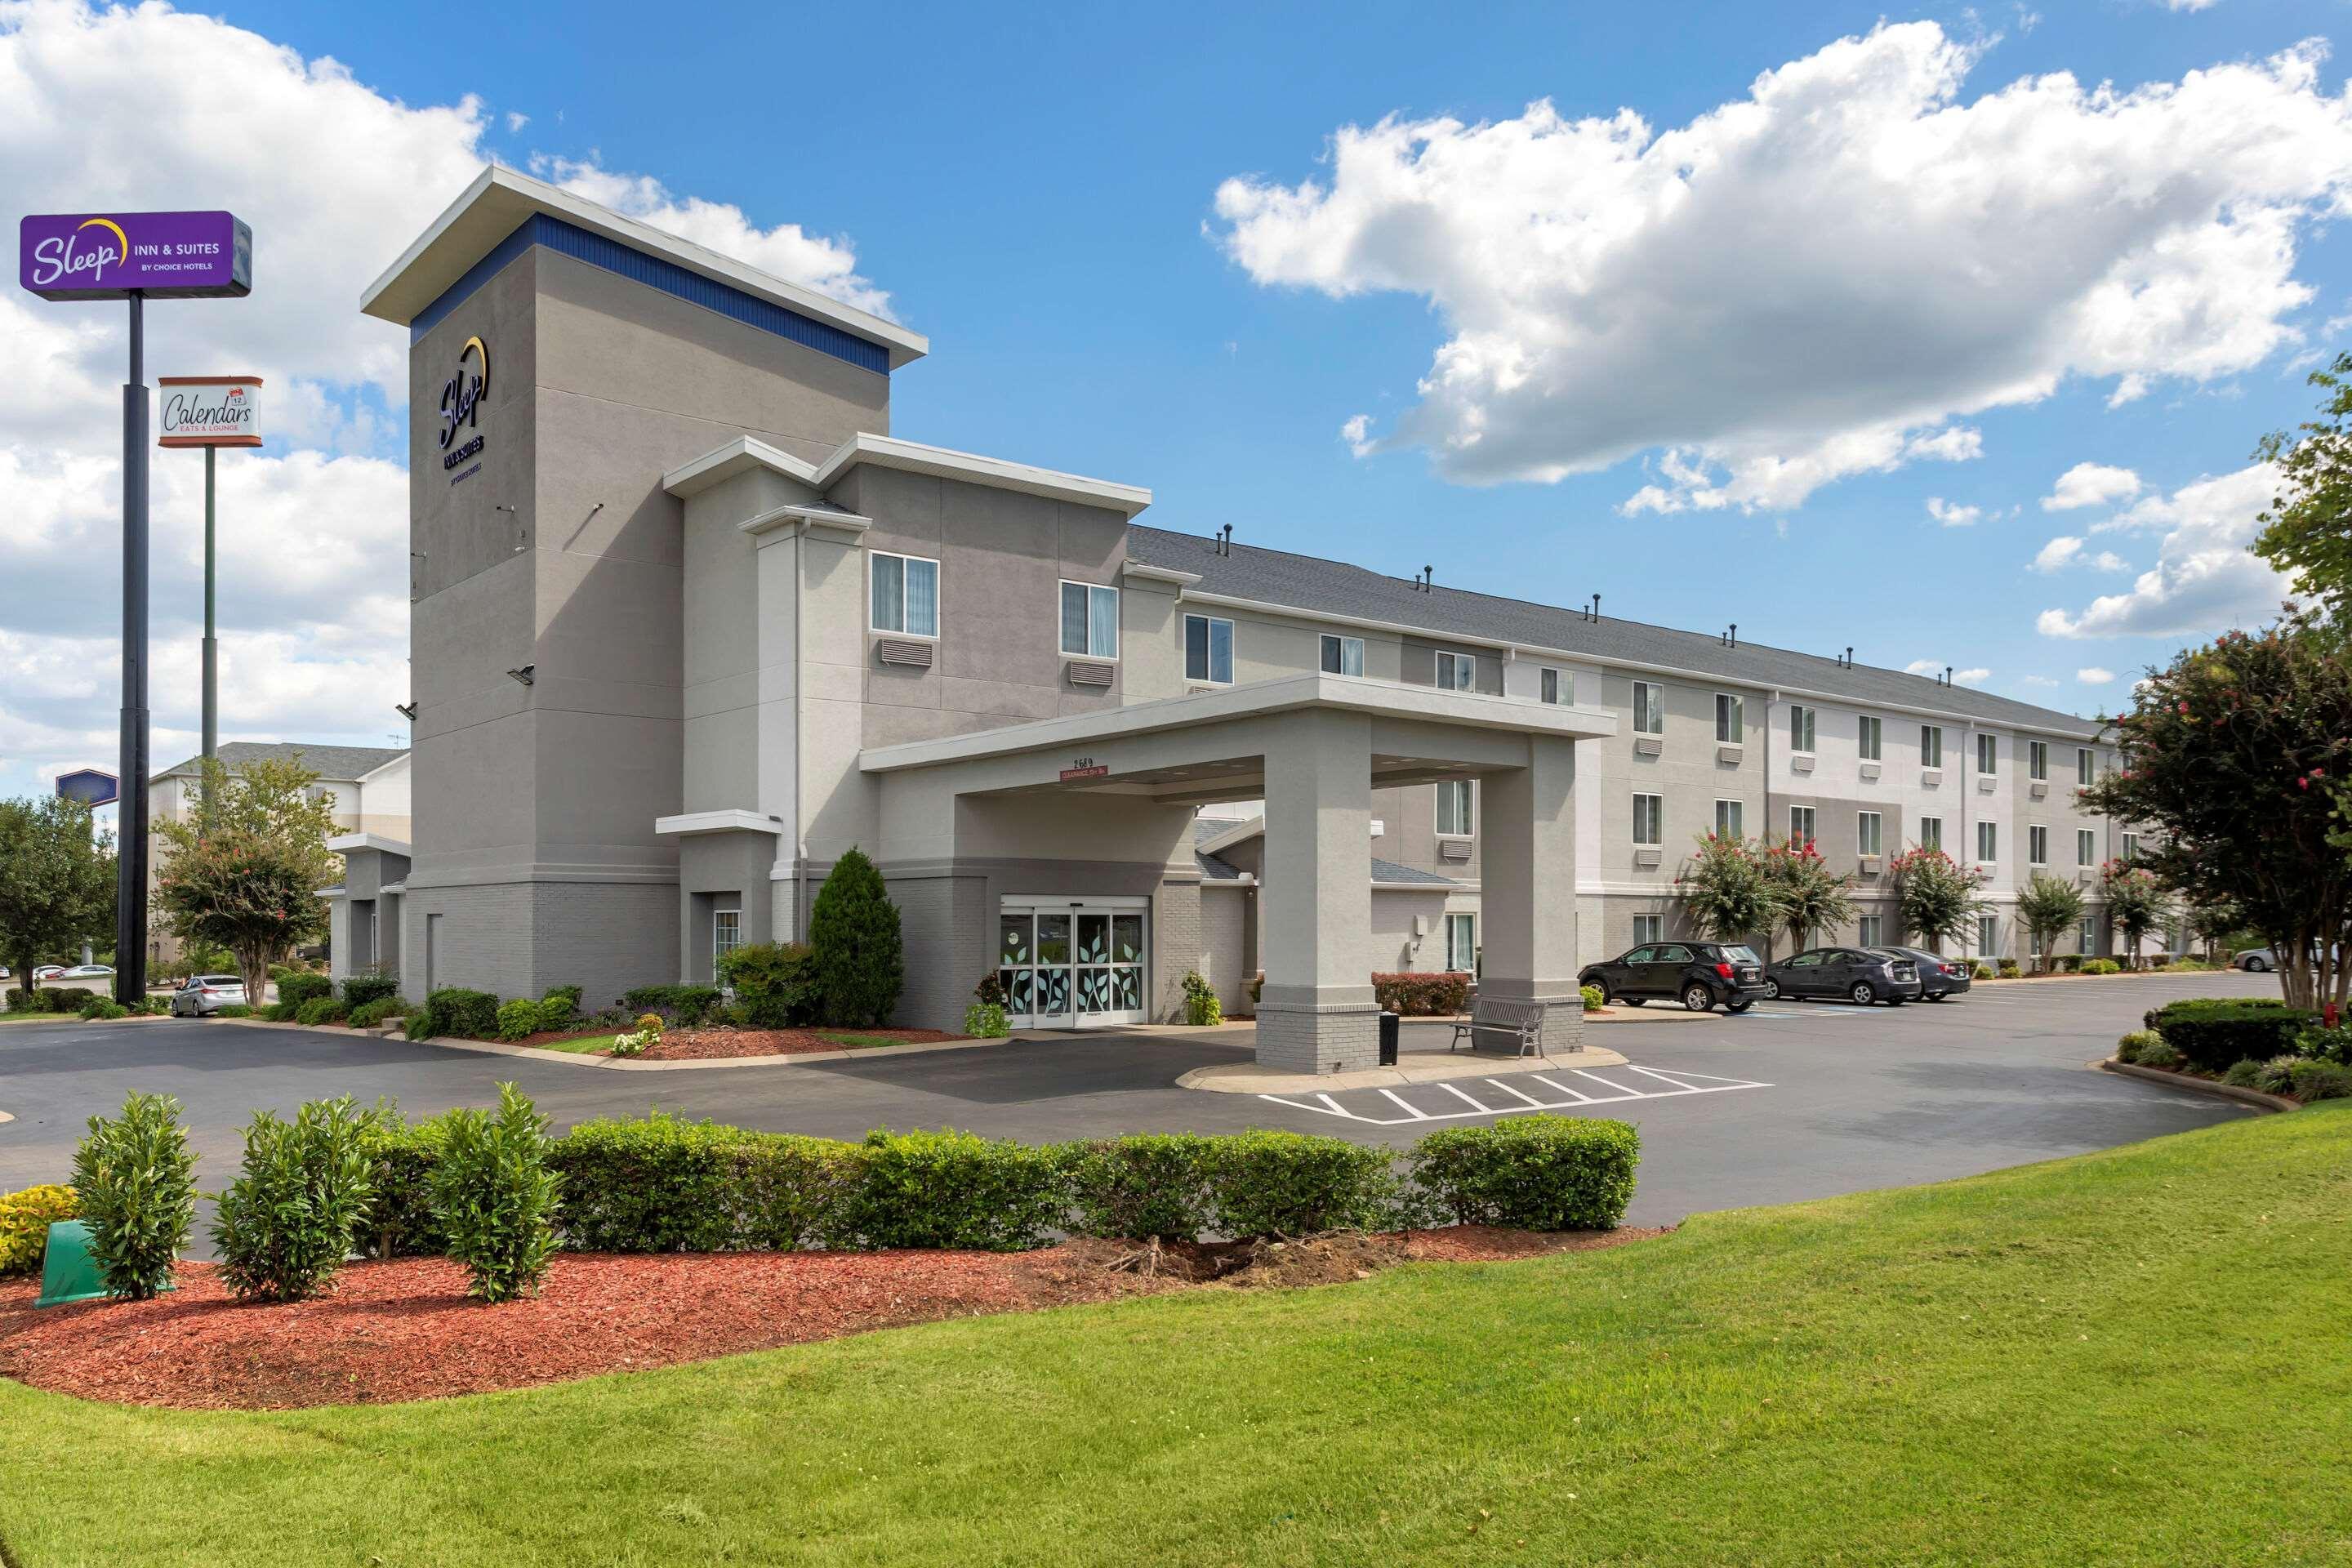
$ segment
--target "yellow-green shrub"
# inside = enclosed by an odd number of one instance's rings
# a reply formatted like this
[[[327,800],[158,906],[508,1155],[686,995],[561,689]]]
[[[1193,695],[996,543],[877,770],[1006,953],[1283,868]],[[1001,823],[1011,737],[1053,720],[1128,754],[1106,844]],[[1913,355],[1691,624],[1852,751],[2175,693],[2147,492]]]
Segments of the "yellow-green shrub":
[[[43,1260],[48,1226],[52,1222],[79,1218],[79,1204],[73,1187],[46,1184],[0,1197],[0,1275],[37,1272]]]

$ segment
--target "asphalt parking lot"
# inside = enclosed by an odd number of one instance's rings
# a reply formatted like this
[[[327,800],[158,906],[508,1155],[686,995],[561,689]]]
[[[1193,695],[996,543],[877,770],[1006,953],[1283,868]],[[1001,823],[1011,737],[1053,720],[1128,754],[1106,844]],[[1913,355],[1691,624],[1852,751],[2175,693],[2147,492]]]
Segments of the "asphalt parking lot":
[[[952,1127],[1035,1141],[1134,1131],[1282,1127],[1404,1146],[1433,1129],[1541,1110],[1619,1117],[1640,1127],[1645,1150],[1632,1223],[1665,1224],[1695,1212],[1931,1181],[2127,1142],[2255,1113],[2219,1099],[2085,1069],[2148,1007],[2185,994],[2277,994],[2275,976],[2197,974],[1985,985],[1951,1003],[1863,1009],[1838,1003],[1765,1003],[1746,1016],[1701,1022],[1591,1024],[1591,1038],[1628,1058],[1627,1067],[1585,1069],[1565,1053],[1544,1071],[1325,1096],[1209,1094],[1172,1087],[1189,1068],[1247,1057],[1247,1044],[1164,1036],[1089,1036],[944,1053],[768,1068],[630,1073],[302,1031],[183,1021],[0,1024],[0,1190],[65,1178],[85,1121],[136,1090],[169,1092],[183,1100],[205,1189],[230,1179],[249,1112],[338,1094],[393,1098],[411,1115],[495,1102],[499,1080],[514,1079],[561,1127],[589,1117],[664,1110],[770,1130],[854,1138],[872,1128]]]

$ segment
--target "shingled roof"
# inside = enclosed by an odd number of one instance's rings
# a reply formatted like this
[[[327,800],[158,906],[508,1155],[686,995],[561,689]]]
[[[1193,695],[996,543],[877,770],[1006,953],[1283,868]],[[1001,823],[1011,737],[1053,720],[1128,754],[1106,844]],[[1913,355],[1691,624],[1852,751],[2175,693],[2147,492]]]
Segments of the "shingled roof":
[[[1228,554],[1212,539],[1130,523],[1127,533],[1129,563],[1198,574],[1200,592],[1346,617],[1444,638],[1448,633],[1568,653],[1601,663],[1642,669],[1683,670],[1742,685],[1818,692],[1861,706],[1895,704],[2087,741],[2101,733],[2097,722],[1998,695],[1900,671],[1746,642],[1727,647],[1718,634],[1680,631],[1618,618],[1586,619],[1584,612],[1436,585],[1424,592],[1412,581],[1338,562],[1234,542]]]
[[[217,755],[231,770],[254,761],[299,759],[303,764],[327,780],[358,780],[407,753],[405,748],[379,748],[285,742],[233,742],[220,744]],[[152,775],[155,779],[197,774],[200,757],[193,757]]]

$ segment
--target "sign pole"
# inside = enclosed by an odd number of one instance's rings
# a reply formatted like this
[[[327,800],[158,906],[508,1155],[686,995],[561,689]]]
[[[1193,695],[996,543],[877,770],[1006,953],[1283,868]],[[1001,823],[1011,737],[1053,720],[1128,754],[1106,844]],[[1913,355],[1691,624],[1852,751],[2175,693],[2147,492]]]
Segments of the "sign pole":
[[[215,631],[215,449],[208,445],[205,449],[205,552],[204,632],[202,652],[202,754],[209,759],[217,755],[217,649]]]
[[[145,1000],[149,742],[147,658],[149,584],[148,389],[143,381],[143,295],[135,289],[129,293],[129,380],[123,390],[123,568],[121,697],[119,768],[123,785],[118,814],[118,900],[114,990],[118,1004],[142,1007]]]

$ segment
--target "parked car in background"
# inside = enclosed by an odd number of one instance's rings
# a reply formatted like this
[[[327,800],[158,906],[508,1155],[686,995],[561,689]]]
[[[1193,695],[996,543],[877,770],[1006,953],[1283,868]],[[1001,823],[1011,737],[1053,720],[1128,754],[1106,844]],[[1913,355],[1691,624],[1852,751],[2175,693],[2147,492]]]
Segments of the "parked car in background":
[[[44,982],[60,977],[66,973],[67,966],[54,963],[35,966],[31,973],[33,979],[37,982]]]
[[[189,976],[171,994],[170,1005],[173,1016],[206,1017],[225,1006],[247,1005],[247,994],[242,977],[235,974],[205,974]]]
[[[2265,947],[2238,951],[2231,956],[2230,963],[2231,967],[2250,973],[2261,973],[2275,971],[2279,966],[2279,957],[2274,948]],[[2332,955],[2337,950],[2331,949]]]
[[[100,964],[85,964],[65,969],[48,978],[72,980],[112,977],[116,972],[112,967]]]
[[[1808,949],[1769,966],[1766,973],[1767,986],[1775,998],[1845,999],[1863,1005],[1882,1002],[1896,1006],[1923,994],[1916,962],[1876,950],[1842,946]]]
[[[1612,959],[1588,966],[1580,973],[1580,984],[1600,987],[1609,1001],[1624,1001],[1636,1006],[1652,998],[1678,998],[1688,1010],[1705,1012],[1719,1005],[1735,1013],[1743,1012],[1766,994],[1762,964],[1754,951],[1743,944],[1675,941],[1644,944]]]
[[[1952,995],[1965,994],[1971,988],[1971,970],[1967,959],[1940,955],[1925,950],[1898,946],[1880,946],[1869,951],[1895,958],[1909,958],[1914,963],[1920,980],[1922,1000],[1940,1002]]]

